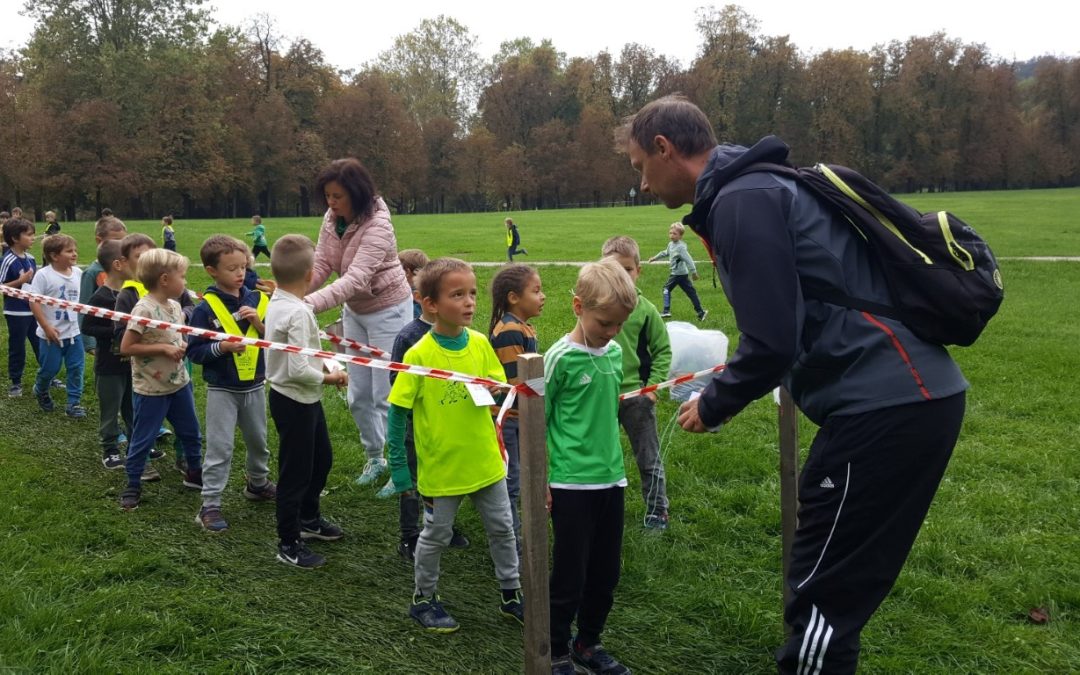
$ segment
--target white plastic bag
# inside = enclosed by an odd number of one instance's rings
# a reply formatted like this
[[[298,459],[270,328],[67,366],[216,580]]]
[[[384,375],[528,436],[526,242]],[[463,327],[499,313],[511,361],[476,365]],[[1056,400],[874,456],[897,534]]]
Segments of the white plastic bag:
[[[672,349],[672,358],[669,379],[683,374],[700,371],[726,362],[729,339],[721,330],[703,330],[691,323],[674,321],[666,323]],[[702,390],[712,378],[703,377],[695,380],[672,387],[669,394],[673,400],[683,402],[688,400],[693,392]]]

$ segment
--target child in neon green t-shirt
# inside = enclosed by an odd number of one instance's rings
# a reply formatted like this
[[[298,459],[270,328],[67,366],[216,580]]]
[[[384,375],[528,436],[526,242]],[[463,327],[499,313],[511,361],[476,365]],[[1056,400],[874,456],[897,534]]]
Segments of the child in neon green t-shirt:
[[[524,617],[511,508],[506,486],[506,464],[499,447],[492,418],[482,396],[475,396],[465,384],[400,372],[396,378],[389,397],[388,435],[393,483],[398,493],[414,489],[404,446],[406,412],[412,409],[417,461],[417,488],[424,500],[424,526],[415,549],[415,589],[409,614],[429,631],[444,633],[456,631],[460,626],[444,609],[436,592],[441,554],[450,542],[455,515],[464,497],[469,497],[483,520],[502,594],[501,613],[524,624]],[[468,328],[475,314],[477,289],[475,274],[466,262],[452,258],[443,258],[430,262],[421,270],[417,285],[425,313],[436,318],[431,330],[404,354],[404,363],[465,373],[505,382],[503,368],[485,335]]]

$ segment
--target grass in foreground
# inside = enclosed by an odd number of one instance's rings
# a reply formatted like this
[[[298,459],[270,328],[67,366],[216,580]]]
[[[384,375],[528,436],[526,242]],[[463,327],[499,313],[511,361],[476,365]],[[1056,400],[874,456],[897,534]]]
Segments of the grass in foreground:
[[[346,405],[329,389],[325,400],[337,456],[324,511],[347,528],[346,540],[316,547],[330,559],[327,568],[307,573],[274,562],[273,508],[241,499],[242,444],[223,508],[232,528],[222,536],[207,535],[192,522],[200,500],[166,469],[164,482],[147,486],[145,506],[125,515],[116,504],[123,477],[100,468],[92,376],[88,376],[86,401],[92,416],[82,422],[40,413],[30,396],[0,403],[0,532],[0,668],[62,671],[362,671],[519,672],[522,633],[497,614],[497,593],[479,520],[468,506],[459,517],[474,546],[445,554],[441,593],[464,628],[453,636],[427,636],[405,616],[413,575],[396,554],[397,506],[351,484],[364,461]],[[899,584],[864,633],[864,672],[1068,672],[1080,669],[1080,478],[1074,438],[1080,424],[1077,350],[1080,327],[1073,299],[1080,294],[1080,265],[1005,263],[1008,300],[977,346],[955,352],[973,386],[965,428],[946,478]],[[649,536],[639,525],[643,513],[635,467],[630,459],[623,575],[605,644],[638,672],[771,672],[771,652],[782,640],[779,518],[775,406],[767,400],[754,403],[719,435],[693,436],[675,430],[664,442],[674,525],[664,536]],[[576,269],[557,267],[542,269],[549,301],[537,324],[544,347],[573,326],[567,297]],[[721,294],[702,283],[709,326],[737,332]],[[649,267],[640,285],[656,301],[665,270]],[[1032,606],[1049,607],[1051,624],[1035,627],[1024,618]],[[446,233],[430,240],[430,249],[452,248],[460,237]],[[687,300],[676,296],[675,318],[691,319]],[[663,433],[675,409],[665,402],[659,413]],[[804,420],[800,445],[807,446],[814,430]],[[201,289],[207,278],[193,269],[190,286]],[[484,288],[493,270],[480,269]]]

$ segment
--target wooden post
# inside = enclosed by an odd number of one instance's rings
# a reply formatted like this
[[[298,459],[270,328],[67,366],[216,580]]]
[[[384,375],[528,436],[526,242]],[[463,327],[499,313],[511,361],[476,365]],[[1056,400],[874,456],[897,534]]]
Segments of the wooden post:
[[[790,563],[791,549],[797,524],[799,442],[797,409],[791,396],[786,388],[780,387],[779,423],[780,489],[782,529],[782,550],[783,600],[786,608],[791,592],[787,580]],[[785,633],[790,635],[791,627],[785,622]]]
[[[550,674],[550,635],[548,517],[546,502],[548,479],[547,464],[545,406],[543,397],[520,396],[518,400],[519,423],[521,501],[521,516],[523,535],[523,552],[521,561],[523,592],[525,597],[524,672],[528,675]],[[522,382],[544,377],[543,357],[538,354],[525,354],[518,357],[518,376]]]

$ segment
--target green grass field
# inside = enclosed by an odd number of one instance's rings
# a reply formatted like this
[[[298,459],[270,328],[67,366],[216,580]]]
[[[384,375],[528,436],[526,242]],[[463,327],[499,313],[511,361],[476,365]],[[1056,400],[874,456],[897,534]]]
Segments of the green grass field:
[[[364,461],[345,403],[328,388],[325,403],[335,445],[335,466],[323,507],[349,533],[344,541],[314,547],[330,560],[326,568],[305,573],[274,562],[274,509],[241,499],[242,450],[223,507],[232,529],[210,536],[192,522],[200,501],[161,460],[164,481],[146,486],[142,508],[126,514],[116,506],[123,476],[100,467],[92,375],[87,376],[87,420],[41,413],[30,396],[2,402],[0,436],[0,668],[21,672],[171,672],[208,671],[519,672],[522,631],[498,616],[496,587],[480,524],[470,507],[459,518],[473,546],[444,555],[441,593],[463,629],[450,637],[426,635],[406,617],[413,570],[396,556],[397,505],[351,483]],[[954,352],[972,385],[965,428],[939,493],[898,585],[863,633],[862,673],[1004,673],[1080,671],[1080,468],[1074,441],[1080,429],[1079,396],[1080,264],[1004,261],[1007,301],[977,345]],[[621,580],[604,644],[637,672],[773,672],[771,651],[782,642],[779,497],[776,409],[770,399],[754,403],[718,435],[665,434],[676,407],[665,401],[659,414],[672,508],[672,526],[662,537],[644,532],[637,471],[628,457],[627,523]],[[948,208],[975,225],[1001,256],[1080,255],[1080,190],[912,196],[919,208]],[[577,261],[595,258],[605,237],[621,232],[637,237],[646,256],[660,250],[675,212],[651,207],[517,213],[528,261]],[[502,214],[395,217],[400,246],[496,262],[503,257]],[[576,268],[553,266],[540,269],[549,301],[536,325],[544,348],[573,326],[568,299]],[[211,232],[245,233],[246,221],[177,221],[180,251],[197,258],[198,244]],[[698,285],[710,315],[705,325],[735,335],[732,313],[706,276]],[[266,219],[271,240],[290,230],[314,235],[318,219]],[[639,285],[656,302],[667,269],[647,265]],[[64,225],[79,238],[89,263],[90,224]],[[1048,607],[1051,622],[1034,626],[1025,616],[1034,606]],[[675,319],[692,319],[688,300],[676,295]],[[200,290],[208,281],[201,268],[192,268],[189,286]],[[814,432],[805,419],[799,433],[805,450]],[[490,302],[484,297],[477,323],[485,330]],[[477,275],[484,290],[494,270],[482,266]],[[151,223],[130,223],[130,229],[158,233]]]

